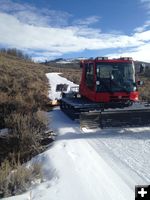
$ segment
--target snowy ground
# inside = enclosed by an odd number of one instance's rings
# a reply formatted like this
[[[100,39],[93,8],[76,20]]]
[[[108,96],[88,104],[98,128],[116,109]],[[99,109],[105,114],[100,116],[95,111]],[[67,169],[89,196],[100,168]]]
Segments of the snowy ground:
[[[57,100],[55,99],[59,100],[61,97],[61,93],[60,91],[56,92],[56,86],[59,84],[67,84],[68,86],[66,93],[67,92],[69,91],[71,87],[78,86],[72,82],[71,82],[65,78],[64,78],[58,75],[61,73],[47,73],[46,75],[49,81],[50,88],[49,93],[49,98],[52,100]]]
[[[53,146],[35,158],[43,163],[43,171],[45,179],[45,182],[36,187],[24,194],[19,196],[8,198],[10,200],[25,200],[29,199],[40,200],[120,200],[134,200],[134,193],[135,185],[150,184],[150,163],[149,159],[150,155],[150,127],[146,128],[118,129],[110,129],[84,132],[80,130],[78,122],[70,120],[68,117],[57,108],[53,111],[49,113],[50,125],[58,135],[57,139]]]

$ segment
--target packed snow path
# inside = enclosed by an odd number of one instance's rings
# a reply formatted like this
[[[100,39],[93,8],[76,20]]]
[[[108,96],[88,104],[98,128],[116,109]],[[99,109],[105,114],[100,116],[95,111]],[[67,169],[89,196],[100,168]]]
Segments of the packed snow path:
[[[149,160],[150,152],[150,128],[144,128],[126,129],[100,130],[96,132],[83,133],[79,129],[79,124],[68,119],[60,110],[55,110],[53,113],[53,119],[56,130],[59,134],[57,141],[57,145],[62,145],[62,149],[65,153],[66,166],[65,170],[67,174],[64,175],[62,170],[61,174],[64,176],[65,183],[66,181],[74,189],[65,190],[67,195],[72,192],[73,199],[89,199],[120,200],[124,199],[129,200],[134,199],[134,190],[136,185],[148,184],[150,181],[150,164]],[[71,174],[68,176],[68,171]],[[64,161],[62,154],[62,160]],[[79,191],[79,185],[81,189]],[[68,199],[67,197],[63,199]]]

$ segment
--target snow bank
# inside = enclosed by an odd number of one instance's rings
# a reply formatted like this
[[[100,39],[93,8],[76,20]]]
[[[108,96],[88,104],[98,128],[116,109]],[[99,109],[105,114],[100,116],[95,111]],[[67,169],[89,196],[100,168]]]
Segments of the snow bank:
[[[56,86],[59,84],[67,84],[68,86],[68,88],[66,92],[69,92],[71,87],[79,86],[77,85],[63,77],[59,76],[60,73],[47,73],[46,75],[49,81],[50,88],[49,93],[49,97],[51,100],[55,100],[55,99],[59,100],[61,98],[61,94],[60,90],[59,92],[56,92]]]

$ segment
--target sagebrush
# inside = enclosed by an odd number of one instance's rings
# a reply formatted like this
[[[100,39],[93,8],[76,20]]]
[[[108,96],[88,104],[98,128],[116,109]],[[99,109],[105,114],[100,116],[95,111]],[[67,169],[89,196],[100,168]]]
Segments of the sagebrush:
[[[21,164],[19,161],[13,160],[11,162],[7,160],[6,160],[1,164],[0,171],[0,191],[1,197],[8,197],[14,195],[20,194],[28,190],[35,181],[36,184],[37,180],[40,182],[42,181],[42,167],[40,163],[36,162],[27,167],[27,166]]]

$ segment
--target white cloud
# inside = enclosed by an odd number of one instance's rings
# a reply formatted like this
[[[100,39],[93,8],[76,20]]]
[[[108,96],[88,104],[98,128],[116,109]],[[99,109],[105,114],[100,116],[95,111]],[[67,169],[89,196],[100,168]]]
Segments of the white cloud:
[[[83,19],[81,19],[74,21],[74,24],[79,25],[86,26],[96,23],[100,20],[100,17],[98,16],[91,16]]]
[[[143,26],[139,27],[138,27],[133,31],[138,32],[142,32],[150,28],[150,20],[147,20],[144,24]]]
[[[42,27],[25,24],[21,22],[13,16],[7,14],[1,13],[0,16],[0,43],[5,44],[22,49],[22,48],[39,50],[48,51],[55,53],[64,54],[64,53],[80,51],[86,49],[98,49],[117,48],[133,47],[142,45],[146,42],[149,42],[150,38],[150,31],[140,32],[142,33],[136,33],[132,36],[122,35],[110,34],[102,33],[97,30],[90,28],[67,27],[63,28]]]
[[[0,23],[1,27],[0,34],[1,35],[0,39],[2,43],[4,41],[10,44],[15,45],[26,48],[28,47],[31,48],[47,49],[54,48],[54,49],[58,47],[61,49],[67,48],[71,50],[72,48],[77,47],[90,48],[89,44],[91,45],[91,49],[96,48],[106,48],[123,46],[133,46],[138,45],[142,43],[142,41],[148,40],[148,32],[138,33],[133,36],[121,35],[109,34],[105,34],[100,32],[96,29],[80,27],[81,28],[75,27],[56,28],[48,27],[40,27],[21,23],[20,21],[8,14],[0,13]],[[147,37],[143,39],[143,35]]]
[[[149,29],[150,27],[150,14],[149,16],[150,12],[150,0],[140,0],[141,4],[144,8],[146,12],[148,18],[142,26],[135,28],[135,30],[133,31],[138,32],[142,32]]]
[[[150,30],[146,30],[148,23],[144,28],[139,31],[138,30],[131,35],[125,35],[120,32],[104,33],[98,29],[92,28],[88,25],[97,22],[98,18],[96,16],[90,17],[85,20],[86,24],[81,23],[80,25],[68,26],[66,25],[62,27],[60,25],[56,26],[52,26],[53,16],[50,25],[49,20],[50,13],[54,13],[58,11],[49,11],[49,15],[47,15],[45,19],[42,13],[38,13],[37,9],[27,4],[23,5],[18,4],[14,4],[9,0],[8,1],[9,6],[4,4],[0,9],[0,44],[6,45],[10,47],[14,47],[25,50],[29,52],[34,56],[35,60],[44,59],[48,59],[53,58],[56,56],[60,56],[66,53],[82,51],[86,49],[92,50],[113,49],[119,49],[132,48],[132,53],[130,50],[130,54],[134,55],[143,56],[143,59],[148,59],[146,51],[149,52],[150,50]],[[61,18],[65,20],[66,14],[60,11],[60,15],[65,15]],[[41,9],[43,13],[46,10]],[[63,24],[61,20],[59,24]],[[60,16],[58,14],[58,21]],[[14,9],[17,12],[13,12]],[[30,19],[28,22],[28,17]]]
[[[55,27],[59,26],[63,26],[67,25],[68,21],[68,19],[71,15],[69,13],[61,11],[51,10],[43,8],[39,9],[36,8],[36,7],[29,5],[31,4],[24,3],[22,4],[16,3],[10,0],[0,0],[0,11],[5,13],[10,14],[18,19],[20,22],[25,23],[30,25],[43,26],[55,26]]]
[[[34,52],[36,51],[32,52],[33,53],[30,52],[32,56],[33,57],[35,62],[39,62],[44,61],[51,59],[55,59],[56,57],[60,57],[62,54],[58,52],[48,52],[50,51],[47,52],[45,51],[41,53],[42,52]]]
[[[146,44],[145,44],[133,49],[132,48],[125,51],[121,53],[116,53],[108,54],[107,56],[112,58],[119,57],[131,57],[135,60],[143,61],[148,62],[150,62],[150,58],[149,54],[150,48],[150,43]]]

